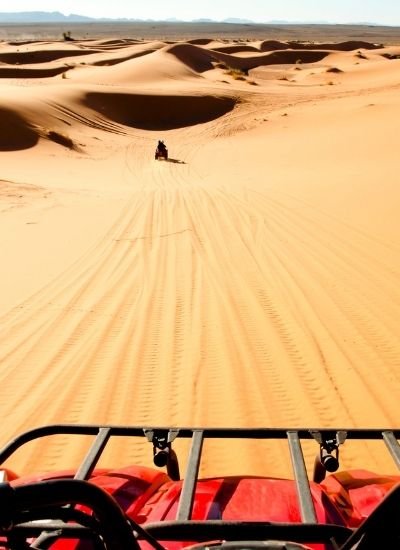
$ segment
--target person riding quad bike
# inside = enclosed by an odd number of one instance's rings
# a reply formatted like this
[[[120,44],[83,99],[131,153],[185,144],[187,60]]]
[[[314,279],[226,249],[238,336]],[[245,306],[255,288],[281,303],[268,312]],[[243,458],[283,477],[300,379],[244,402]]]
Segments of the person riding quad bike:
[[[166,146],[163,140],[159,140],[158,143],[155,154],[155,159],[157,160],[160,158],[164,158],[166,161],[168,158],[168,151]]]

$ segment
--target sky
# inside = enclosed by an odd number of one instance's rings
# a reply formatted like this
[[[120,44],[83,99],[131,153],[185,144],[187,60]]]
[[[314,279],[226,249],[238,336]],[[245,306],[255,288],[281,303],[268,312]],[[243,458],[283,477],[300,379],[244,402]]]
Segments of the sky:
[[[152,19],[156,20],[174,18],[185,20],[208,18],[219,21],[229,17],[250,19],[256,22],[267,22],[273,20],[284,20],[293,22],[308,21],[324,21],[334,23],[370,22],[386,25],[400,25],[400,0],[236,0],[82,0],[17,0],[11,3],[5,0],[0,0],[0,12],[43,11],[59,11],[66,15],[72,13],[94,17]]]

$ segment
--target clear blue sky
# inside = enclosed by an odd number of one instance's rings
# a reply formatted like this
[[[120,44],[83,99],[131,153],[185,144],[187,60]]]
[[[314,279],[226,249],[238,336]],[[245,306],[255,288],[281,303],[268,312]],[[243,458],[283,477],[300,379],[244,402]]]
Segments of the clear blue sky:
[[[335,23],[362,22],[373,22],[386,25],[400,25],[400,0],[237,0],[93,0],[18,0],[14,2],[0,0],[0,12],[27,11],[60,11],[66,15],[73,13],[95,17],[108,17],[117,18],[121,17],[145,19],[165,19],[174,17],[185,20],[200,18],[208,18],[220,20],[230,17],[245,18],[260,22],[279,19],[291,21],[316,21],[321,20]]]

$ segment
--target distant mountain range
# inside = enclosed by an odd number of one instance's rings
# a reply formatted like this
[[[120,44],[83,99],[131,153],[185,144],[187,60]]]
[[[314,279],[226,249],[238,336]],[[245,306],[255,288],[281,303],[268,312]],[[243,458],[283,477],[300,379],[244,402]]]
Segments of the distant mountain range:
[[[0,12],[0,23],[40,23],[71,22],[87,22],[95,20],[89,17],[73,14],[66,16],[59,12],[51,12],[33,11],[31,12]]]
[[[0,23],[54,23],[71,22],[75,23],[84,22],[104,22],[108,21],[125,22],[151,22],[151,19],[145,20],[141,19],[117,18],[96,18],[75,14],[71,14],[67,16],[58,11],[52,12],[32,11],[30,12],[0,12]],[[228,18],[223,21],[224,23],[241,24],[257,24],[249,19]],[[203,18],[190,21],[194,23],[216,23],[217,21],[211,19]],[[173,17],[162,21],[179,23],[183,21]]]
[[[30,12],[0,12],[0,24],[5,23],[32,23],[74,23],[97,22],[105,22],[109,21],[116,22],[151,22],[155,20],[134,19],[122,18],[96,18],[75,14],[65,15],[59,12],[28,11]],[[213,23],[243,24],[247,25],[264,24],[284,25],[297,24],[336,24],[325,21],[304,21],[292,22],[285,20],[279,20],[267,21],[263,23],[256,22],[248,19],[234,18],[229,18],[219,21],[205,18],[189,21],[192,23],[204,23],[208,24]],[[348,24],[357,25],[379,26],[376,23],[362,22],[354,22]],[[170,18],[162,21],[172,23],[183,23],[183,21],[175,18]]]

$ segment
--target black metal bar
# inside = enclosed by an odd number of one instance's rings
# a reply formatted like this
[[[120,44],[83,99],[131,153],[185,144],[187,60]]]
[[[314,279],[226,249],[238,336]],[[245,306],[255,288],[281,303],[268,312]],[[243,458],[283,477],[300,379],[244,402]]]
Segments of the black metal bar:
[[[182,490],[179,502],[177,514],[177,520],[190,520],[193,506],[196,483],[198,478],[198,476],[204,436],[202,430],[197,430],[193,432],[193,437],[186,473],[183,483]]]
[[[393,432],[394,431],[383,431],[382,434],[383,439],[391,455],[395,462],[397,467],[400,469],[400,446]]]
[[[143,427],[129,426],[97,425],[63,424],[57,424],[40,427],[33,429],[24,433],[7,443],[0,451],[0,465],[19,448],[30,441],[44,437],[55,435],[89,435],[96,436],[101,428],[106,428],[110,429],[110,435],[114,436],[133,437],[144,437]]]
[[[87,480],[92,473],[110,437],[111,428],[100,428],[97,436],[86,456],[79,468],[74,477],[76,479]]]
[[[262,522],[239,522],[215,520],[206,521],[189,521],[185,522],[165,521],[146,524],[145,528],[148,534],[160,540],[189,541],[205,541],[222,539],[227,540],[266,540],[270,538],[312,543],[325,542],[335,539],[336,543],[343,544],[354,532],[349,528],[337,525],[323,524],[312,525],[283,523],[273,524]],[[44,529],[61,532],[63,538],[91,539],[93,535],[89,529],[79,525],[54,521],[36,521],[32,523],[25,523],[14,526],[15,532],[26,537],[35,537]],[[146,540],[146,537],[139,532],[139,539]],[[4,536],[8,532],[0,530],[0,535]]]
[[[91,435],[96,436],[101,428],[106,428],[110,430],[110,436],[137,437],[145,437],[144,430],[165,430],[170,428],[160,427],[146,427],[106,425],[78,425],[61,424],[41,427],[26,432],[5,445],[0,451],[0,465],[19,448],[26,443],[46,436],[57,435]],[[287,429],[281,428],[202,428],[179,428],[179,438],[193,438],[193,431],[203,431],[203,438],[214,439],[268,439],[287,440]],[[337,428],[337,432],[346,432],[346,439],[361,440],[381,440],[385,429],[357,429]],[[300,440],[310,440],[314,439],[312,432],[318,431],[322,434],[332,433],[332,429],[308,428],[293,428]],[[400,429],[388,431],[396,439],[400,439]]]
[[[229,521],[220,520],[196,521],[191,520],[182,522],[166,521],[150,523],[146,524],[146,530],[158,540],[191,541],[197,542],[215,540],[255,540],[259,541],[266,540],[281,540],[307,543],[328,543],[333,539],[336,543],[343,544],[353,533],[351,528],[329,524],[307,524]]]
[[[317,523],[317,520],[308,477],[304,460],[304,458],[298,435],[296,431],[288,431],[287,435],[290,453],[296,486],[301,515],[303,523]]]

